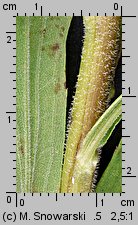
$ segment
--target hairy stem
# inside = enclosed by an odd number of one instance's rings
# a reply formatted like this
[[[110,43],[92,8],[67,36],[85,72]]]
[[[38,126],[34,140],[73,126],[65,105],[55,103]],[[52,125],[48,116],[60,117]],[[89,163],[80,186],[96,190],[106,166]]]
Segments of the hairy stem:
[[[85,29],[84,45],[83,48],[81,61],[80,72],[78,78],[77,88],[76,91],[71,118],[71,124],[69,130],[63,168],[61,188],[61,192],[70,192],[70,188],[72,181],[75,160],[78,153],[85,137],[88,132],[106,109],[108,105],[109,100],[109,96],[116,68],[120,54],[121,44],[121,17],[99,17],[94,16],[90,17],[83,17]]]

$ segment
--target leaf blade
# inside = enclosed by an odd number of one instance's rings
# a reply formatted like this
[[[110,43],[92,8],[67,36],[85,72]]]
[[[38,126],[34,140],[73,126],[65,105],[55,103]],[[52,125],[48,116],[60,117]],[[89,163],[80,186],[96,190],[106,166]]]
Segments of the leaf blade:
[[[17,17],[17,192],[59,192],[62,164],[64,145],[65,132],[66,114],[66,90],[64,86],[65,80],[65,54],[66,38],[71,19],[71,17]],[[29,120],[24,116],[26,109],[28,109],[27,113]],[[22,182],[22,187],[21,184],[21,176],[23,173]],[[26,84],[26,76],[29,82]],[[25,72],[28,71],[28,78]],[[25,59],[29,57],[28,61]],[[26,177],[24,174],[27,172]]]
[[[73,174],[73,181],[71,185],[70,186],[70,192],[76,192],[74,193],[81,192],[90,192],[91,188],[92,179],[94,178],[94,174],[98,160],[99,156],[98,155],[97,149],[102,147],[107,141],[112,132],[113,132],[114,128],[118,123],[121,119],[122,113],[122,96],[119,96],[115,101],[104,113],[99,119],[90,131],[86,136],[80,150],[77,155]]]
[[[101,178],[96,187],[96,192],[101,193],[112,193],[110,192],[117,193],[121,193],[122,191],[122,139],[119,144],[112,157],[112,158],[107,167]]]

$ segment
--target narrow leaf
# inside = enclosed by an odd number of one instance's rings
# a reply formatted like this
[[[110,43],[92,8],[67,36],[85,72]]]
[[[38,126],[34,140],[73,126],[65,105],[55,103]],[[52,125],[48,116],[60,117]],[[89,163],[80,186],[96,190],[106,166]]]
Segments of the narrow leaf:
[[[71,17],[17,17],[17,86],[17,166],[16,172],[17,176],[17,192],[59,192],[62,166],[65,133],[66,113],[66,96],[65,81],[66,38],[71,19]]]
[[[109,164],[102,176],[100,180],[97,185],[96,190],[96,192],[101,193],[111,193],[111,192],[115,193],[119,192],[118,193],[122,192],[122,140],[121,140],[116,150],[115,151]]]
[[[109,107],[99,119],[90,131],[86,136],[84,140],[76,157],[75,165],[72,178],[72,182],[70,185],[70,192],[90,192],[91,188],[92,181],[98,160],[98,153],[97,149],[102,147],[107,141],[113,131],[115,127],[121,119],[122,113],[122,96],[120,96],[113,104]]]

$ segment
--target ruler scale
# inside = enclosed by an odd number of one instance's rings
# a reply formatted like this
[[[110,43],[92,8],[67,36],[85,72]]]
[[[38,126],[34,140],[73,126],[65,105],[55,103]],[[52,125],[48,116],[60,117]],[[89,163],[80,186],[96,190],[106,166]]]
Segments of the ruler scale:
[[[12,224],[12,222],[19,224],[20,222],[26,224],[53,224],[57,223],[62,224],[66,223],[71,224],[81,223],[86,224],[113,224],[130,224],[136,224],[138,220],[137,209],[136,211],[137,197],[137,152],[136,137],[137,131],[136,126],[137,122],[135,122],[138,111],[137,97],[138,93],[137,88],[137,71],[136,69],[137,45],[136,41],[138,36],[136,29],[138,24],[136,12],[138,5],[137,1],[131,2],[122,0],[117,2],[111,1],[97,2],[87,1],[74,5],[73,1],[66,3],[59,2],[38,1],[6,1],[2,0],[0,4],[0,20],[1,34],[0,40],[1,78],[1,127],[0,131],[1,137],[1,154],[0,169],[1,173],[0,208],[1,216],[0,218],[1,224],[7,223]],[[123,95],[122,112],[122,188],[122,193],[84,193],[76,194],[28,193],[16,194],[16,16],[84,16],[122,16],[122,91]]]

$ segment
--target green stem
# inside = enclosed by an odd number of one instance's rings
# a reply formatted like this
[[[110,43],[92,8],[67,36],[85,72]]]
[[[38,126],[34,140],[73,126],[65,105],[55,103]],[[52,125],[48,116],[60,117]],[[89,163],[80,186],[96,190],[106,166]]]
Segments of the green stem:
[[[70,186],[72,183],[72,179],[74,167],[76,156],[80,150],[80,146],[81,146],[86,135],[93,126],[97,120],[102,114],[106,110],[109,100],[110,92],[113,81],[115,71],[118,61],[120,55],[121,43],[121,17],[97,17],[93,16],[91,17],[83,17],[84,21],[85,29],[85,36],[80,69],[75,97],[73,107],[71,120],[72,119],[68,135],[66,151],[64,159],[64,163],[62,177],[61,192],[70,192]]]

